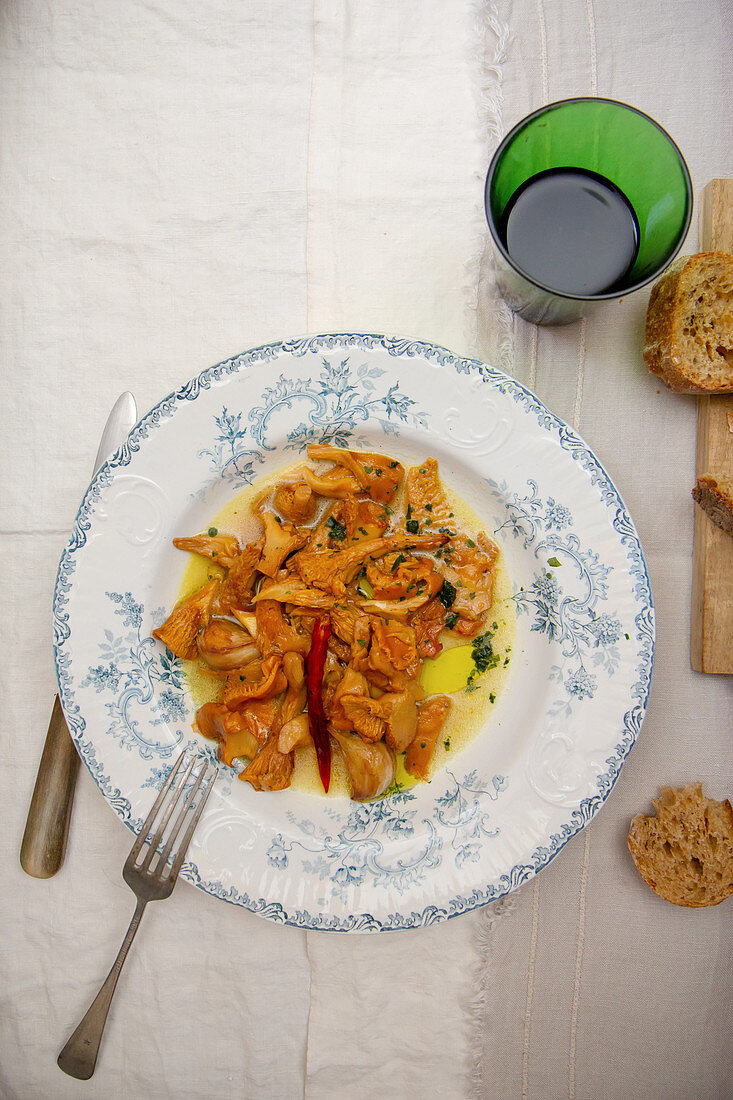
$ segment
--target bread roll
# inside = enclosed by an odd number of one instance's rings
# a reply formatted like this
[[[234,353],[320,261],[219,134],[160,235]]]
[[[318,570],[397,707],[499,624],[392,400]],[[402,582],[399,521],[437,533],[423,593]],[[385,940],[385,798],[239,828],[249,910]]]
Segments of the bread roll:
[[[729,801],[720,802],[704,797],[701,783],[695,783],[683,788],[662,787],[659,797],[652,801],[657,815],[639,815],[632,820],[628,840],[628,845],[637,868],[648,885],[663,898],[677,905],[689,907],[701,907],[719,904],[733,893],[733,810]]]
[[[733,392],[733,256],[723,252],[710,252],[677,259],[653,287],[647,311],[644,350],[644,359],[649,370],[660,377],[668,388],[678,393],[709,394]]]

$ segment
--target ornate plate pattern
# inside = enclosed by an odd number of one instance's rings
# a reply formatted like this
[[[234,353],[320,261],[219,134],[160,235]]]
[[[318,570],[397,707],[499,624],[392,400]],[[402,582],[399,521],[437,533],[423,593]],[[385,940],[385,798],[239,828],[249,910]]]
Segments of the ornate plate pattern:
[[[132,830],[138,830],[173,757],[186,745],[214,754],[191,730],[193,710],[179,661],[164,653],[150,635],[175,600],[186,562],[171,546],[173,536],[204,529],[237,489],[297,458],[312,441],[386,449],[409,463],[434,454],[446,479],[473,506],[504,550],[513,582],[518,624],[510,679],[485,730],[431,782],[366,805],[294,792],[258,795],[223,767],[182,875],[209,893],[281,923],[335,931],[380,931],[411,928],[460,914],[507,894],[541,870],[602,807],[641,728],[652,668],[654,621],[649,581],[637,533],[613,483],[585,443],[522,386],[496,369],[428,344],[374,335],[336,333],[263,346],[211,367],[161,402],[138,423],[125,444],[99,471],[82,501],[69,544],[61,558],[54,599],[55,652],[62,704],[80,755],[113,809]]]

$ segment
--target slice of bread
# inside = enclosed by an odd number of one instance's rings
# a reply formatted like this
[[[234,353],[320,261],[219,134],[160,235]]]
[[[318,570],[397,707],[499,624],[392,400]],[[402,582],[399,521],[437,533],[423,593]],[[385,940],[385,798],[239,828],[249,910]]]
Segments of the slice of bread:
[[[668,388],[678,393],[707,394],[733,392],[733,256],[724,252],[709,252],[681,258],[673,263],[653,288],[648,305],[643,356],[648,369],[662,379]]]
[[[733,534],[733,479],[718,474],[715,478],[711,475],[704,475],[698,478],[695,486],[692,491],[693,498],[707,514],[714,523],[727,533]]]
[[[653,803],[657,815],[638,815],[632,820],[628,840],[628,845],[637,868],[648,885],[663,898],[677,905],[689,907],[701,907],[719,904],[733,893],[733,810],[730,801],[719,802],[704,797],[701,783],[695,783],[683,788],[664,787]]]

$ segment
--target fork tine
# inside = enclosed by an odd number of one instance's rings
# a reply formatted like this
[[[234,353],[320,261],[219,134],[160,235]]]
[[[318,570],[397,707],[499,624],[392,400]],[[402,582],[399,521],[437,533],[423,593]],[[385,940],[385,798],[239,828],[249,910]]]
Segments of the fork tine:
[[[205,762],[197,776],[194,784],[186,794],[182,807],[171,829],[161,854],[158,872],[162,874],[171,852],[174,844],[186,817],[194,802],[207,770],[207,766]]]
[[[133,863],[136,859],[147,837],[152,830],[157,814],[173,783],[185,757],[184,751],[177,760],[156,799],[128,856],[128,862]]]
[[[203,790],[199,801],[194,811],[186,831],[179,846],[178,852],[173,862],[169,877],[172,882],[176,880],[189,846],[194,831],[199,821],[218,774],[216,769],[208,773],[208,780]],[[204,770],[208,772],[208,766]]]
[[[178,778],[175,784],[175,795],[169,799],[164,811],[159,825],[150,842],[144,858],[138,869],[142,872],[147,871],[163,838],[165,829],[174,810],[179,803],[187,783],[196,763],[195,755],[183,773]]]

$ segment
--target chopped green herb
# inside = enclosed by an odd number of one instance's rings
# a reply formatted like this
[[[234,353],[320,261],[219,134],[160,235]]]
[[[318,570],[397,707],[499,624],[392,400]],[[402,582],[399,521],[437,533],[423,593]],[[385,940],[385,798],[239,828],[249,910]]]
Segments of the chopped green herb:
[[[406,530],[410,533],[415,534],[419,533],[419,524],[417,520],[410,519],[406,521]]]
[[[454,612],[448,615],[446,619],[445,625],[447,629],[453,629],[458,619],[458,614]]]
[[[423,749],[426,748],[426,743],[425,741],[421,741],[420,743],[420,747]]]
[[[218,529],[213,526],[208,529],[208,536],[211,537],[216,537],[218,533]]]
[[[392,469],[396,468],[399,464],[398,461],[394,460],[389,463],[389,467]]]
[[[495,703],[496,699],[496,695],[493,692],[489,694],[489,700],[491,704]]]
[[[432,512],[433,508],[433,507],[432,503],[426,503],[424,507],[428,512]]]
[[[438,594],[438,598],[440,602],[446,609],[451,607],[455,599],[457,592],[456,587],[450,582],[444,579],[442,586]]]
[[[555,568],[561,567],[561,563],[556,556],[554,556],[547,560],[549,565]]]
[[[446,738],[444,742],[444,747],[446,751],[450,751],[451,744],[450,739],[451,738]]]
[[[472,539],[468,538],[467,538],[466,543],[467,547],[471,548],[475,548],[476,544]]]
[[[478,672],[484,672],[491,668],[496,667],[500,659],[498,655],[494,654],[491,642],[492,634],[488,631],[483,634],[475,638],[472,645],[472,658]]]
[[[368,532],[365,528],[360,526],[358,530],[362,535],[367,536],[368,536]]]
[[[407,560],[405,556],[400,553],[395,560],[391,568],[391,572],[395,573],[399,566]]]
[[[345,525],[338,522],[335,518],[331,516],[326,521],[325,525],[329,532],[331,538],[337,541],[344,541],[346,537],[346,529]]]
[[[468,686],[472,685],[478,674],[497,667],[501,659],[499,655],[494,653],[491,642],[492,633],[488,631],[475,638],[472,644],[472,657],[475,667],[468,678]]]
[[[625,638],[626,640],[630,640],[630,636],[627,632],[625,635]]]

